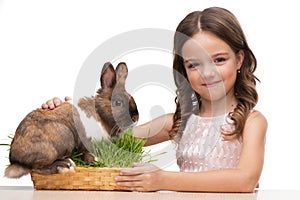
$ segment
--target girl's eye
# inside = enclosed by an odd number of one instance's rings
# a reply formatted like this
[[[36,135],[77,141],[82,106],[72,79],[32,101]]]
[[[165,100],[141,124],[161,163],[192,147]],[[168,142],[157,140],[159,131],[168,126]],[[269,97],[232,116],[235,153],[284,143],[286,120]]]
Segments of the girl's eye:
[[[202,64],[198,63],[190,63],[188,66],[189,69],[192,69],[200,66]]]
[[[216,64],[221,63],[226,61],[226,59],[222,57],[218,58],[217,57],[214,61]]]

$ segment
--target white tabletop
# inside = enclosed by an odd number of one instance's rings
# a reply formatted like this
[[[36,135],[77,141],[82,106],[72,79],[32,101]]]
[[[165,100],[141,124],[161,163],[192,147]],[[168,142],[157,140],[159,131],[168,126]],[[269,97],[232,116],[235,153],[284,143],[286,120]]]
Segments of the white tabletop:
[[[177,192],[162,191],[158,192],[150,192],[144,193],[134,192],[112,191],[74,191],[52,190],[35,190],[31,187],[18,187],[2,186],[0,189],[0,198],[7,200],[54,200],[63,200],[70,199],[74,200],[81,199],[85,199],[89,200],[96,199],[106,200],[104,199],[113,200],[136,200],[158,200],[160,199],[165,200],[169,199],[176,200],[190,199],[213,200],[300,200],[300,191],[292,190],[258,190],[253,193],[199,193]]]

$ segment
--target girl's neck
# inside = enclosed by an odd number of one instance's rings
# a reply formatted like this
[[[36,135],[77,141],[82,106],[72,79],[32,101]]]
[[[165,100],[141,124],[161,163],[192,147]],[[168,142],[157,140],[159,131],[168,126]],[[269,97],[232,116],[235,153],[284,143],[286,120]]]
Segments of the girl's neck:
[[[237,103],[237,99],[235,97],[229,98],[227,97],[222,99],[214,101],[208,101],[202,100],[201,104],[200,115],[202,117],[213,117],[222,115],[230,112],[236,107]]]

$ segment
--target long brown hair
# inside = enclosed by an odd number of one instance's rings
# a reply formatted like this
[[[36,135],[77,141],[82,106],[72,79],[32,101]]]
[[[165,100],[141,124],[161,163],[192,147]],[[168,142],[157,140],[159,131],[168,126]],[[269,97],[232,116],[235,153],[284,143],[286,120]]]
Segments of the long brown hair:
[[[173,126],[169,134],[172,139],[180,138],[185,127],[188,118],[192,113],[199,114],[201,107],[201,97],[191,87],[188,81],[187,74],[184,65],[181,51],[184,44],[187,40],[200,31],[206,31],[214,34],[228,44],[234,52],[244,51],[244,59],[235,83],[234,90],[238,103],[236,108],[229,115],[229,117],[233,122],[235,129],[231,132],[223,132],[226,137],[235,138],[242,134],[248,114],[255,106],[258,100],[258,95],[256,89],[256,82],[258,79],[254,74],[257,64],[256,58],[247,43],[246,38],[238,21],[234,15],[229,11],[223,8],[216,7],[212,7],[201,11],[196,11],[189,14],[178,24],[174,38],[174,47],[173,51],[174,55],[173,62],[173,74],[176,87],[177,87],[175,100],[176,104],[176,110],[173,119]]]

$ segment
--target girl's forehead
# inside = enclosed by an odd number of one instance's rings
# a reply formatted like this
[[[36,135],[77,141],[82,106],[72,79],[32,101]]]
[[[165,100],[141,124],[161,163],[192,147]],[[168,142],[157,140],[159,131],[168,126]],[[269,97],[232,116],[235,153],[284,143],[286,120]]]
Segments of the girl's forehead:
[[[229,45],[224,41],[215,35],[209,32],[203,31],[201,31],[196,34],[186,41],[182,48],[182,57],[185,59],[191,57],[200,57],[198,56],[205,57],[212,57],[221,53],[229,53],[232,51]]]

